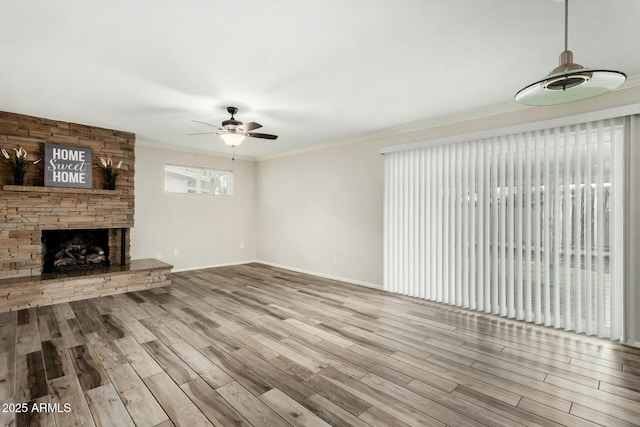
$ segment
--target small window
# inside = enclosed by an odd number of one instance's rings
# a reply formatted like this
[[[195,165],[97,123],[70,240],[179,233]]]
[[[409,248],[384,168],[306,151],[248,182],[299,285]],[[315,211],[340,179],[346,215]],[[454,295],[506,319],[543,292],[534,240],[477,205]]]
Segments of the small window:
[[[165,192],[170,193],[204,194],[229,196],[232,195],[232,184],[233,172],[229,171],[167,164],[165,167]]]

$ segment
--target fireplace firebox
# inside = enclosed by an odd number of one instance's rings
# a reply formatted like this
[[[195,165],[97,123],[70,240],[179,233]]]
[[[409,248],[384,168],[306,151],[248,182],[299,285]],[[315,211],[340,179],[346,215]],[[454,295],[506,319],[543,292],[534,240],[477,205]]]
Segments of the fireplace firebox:
[[[48,230],[42,231],[43,256],[42,273],[80,270],[109,266],[109,229],[73,229],[71,230]]]

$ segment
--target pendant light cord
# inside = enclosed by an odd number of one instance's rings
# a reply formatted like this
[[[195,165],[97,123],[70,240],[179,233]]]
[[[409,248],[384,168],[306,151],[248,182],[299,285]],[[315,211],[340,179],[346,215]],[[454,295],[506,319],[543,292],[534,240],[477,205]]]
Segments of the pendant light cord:
[[[567,51],[568,49],[568,4],[569,0],[565,0],[565,43],[564,50]]]

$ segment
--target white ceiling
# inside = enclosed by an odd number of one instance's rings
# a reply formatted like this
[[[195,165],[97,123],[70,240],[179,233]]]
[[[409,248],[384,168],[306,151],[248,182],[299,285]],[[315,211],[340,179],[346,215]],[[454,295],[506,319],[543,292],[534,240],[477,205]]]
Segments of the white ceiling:
[[[238,120],[259,122],[264,126],[260,131],[280,135],[276,142],[248,138],[237,150],[237,155],[259,158],[341,140],[415,122],[511,102],[515,92],[528,83],[540,79],[556,66],[563,43],[564,4],[550,0],[240,0],[232,1],[210,0],[60,0],[54,1],[0,0],[0,110],[9,111],[135,132],[140,141],[183,149],[229,154],[230,150],[216,135],[186,136],[208,128],[191,122],[195,119],[217,124],[228,117],[225,106],[239,106]],[[640,0],[574,0],[570,2],[569,48],[574,51],[575,61],[586,66],[622,70],[630,77],[640,75]]]

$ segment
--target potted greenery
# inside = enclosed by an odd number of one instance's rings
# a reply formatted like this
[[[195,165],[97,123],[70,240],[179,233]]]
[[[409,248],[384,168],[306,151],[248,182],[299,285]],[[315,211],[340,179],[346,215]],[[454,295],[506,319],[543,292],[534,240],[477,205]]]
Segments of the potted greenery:
[[[115,167],[113,161],[110,157],[103,158],[104,157],[99,157],[102,167],[102,171],[104,175],[107,182],[107,188],[110,190],[115,190],[116,180],[123,162],[121,160]]]
[[[36,164],[42,160],[40,159],[33,161],[27,160],[28,152],[21,147],[12,149],[16,152],[11,156],[6,149],[2,148],[1,151],[5,161],[8,164],[12,171],[14,180],[14,185],[24,185],[24,177],[31,163]]]

